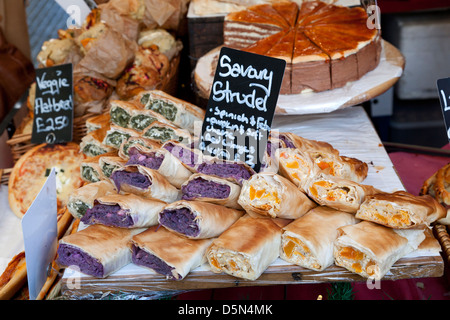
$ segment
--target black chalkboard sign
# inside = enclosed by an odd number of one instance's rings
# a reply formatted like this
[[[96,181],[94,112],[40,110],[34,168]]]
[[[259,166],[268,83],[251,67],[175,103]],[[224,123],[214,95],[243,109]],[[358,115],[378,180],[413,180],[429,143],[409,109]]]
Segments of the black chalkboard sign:
[[[72,64],[64,64],[46,68],[40,68],[36,69],[36,88],[33,127],[31,142],[36,144],[43,143],[47,143],[51,144],[68,142],[72,141],[73,127],[73,79]]]
[[[447,136],[450,141],[450,78],[443,78],[445,79],[441,79],[437,80],[437,85],[440,102],[443,114],[445,124],[447,132]]]
[[[259,171],[267,145],[267,140],[270,130],[286,65],[285,61],[283,60],[224,47],[221,50],[206,110],[199,147],[205,155],[211,155],[223,160],[241,161],[245,162],[257,172]]]

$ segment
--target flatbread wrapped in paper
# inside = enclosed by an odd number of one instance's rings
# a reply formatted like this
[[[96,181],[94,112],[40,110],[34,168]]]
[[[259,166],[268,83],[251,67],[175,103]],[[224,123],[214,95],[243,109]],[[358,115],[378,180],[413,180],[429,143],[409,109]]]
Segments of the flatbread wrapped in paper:
[[[138,94],[135,100],[140,103],[147,109],[149,109],[159,113],[174,124],[174,125],[187,130],[192,134],[194,134],[194,128],[196,121],[201,127],[205,114],[205,110],[186,101],[174,97],[160,90],[151,90],[149,91],[144,91]]]
[[[425,238],[424,229],[416,229],[402,230],[389,228],[369,221],[363,221],[356,224],[339,228],[339,237],[334,241],[333,253],[336,265],[343,267],[366,278],[371,278],[375,280],[381,280],[395,262],[407,254],[417,249],[420,244]]]
[[[68,210],[72,215],[76,219],[80,219],[86,212],[86,210],[93,207],[95,199],[104,195],[118,193],[114,186],[110,181],[106,180],[102,180],[94,183],[89,183],[75,190],[70,194],[67,206]]]
[[[77,69],[73,74],[73,85],[74,115],[77,116],[81,116],[87,113],[94,113],[96,114],[103,113],[107,107],[107,103],[114,90],[116,85],[115,81],[96,74],[92,72],[87,72],[81,69]]]
[[[218,273],[224,272],[233,276],[250,280],[257,280],[267,267],[279,257],[279,251],[281,240],[282,228],[292,220],[278,219],[254,218],[247,214],[237,221],[217,238],[213,242],[207,252],[207,258],[213,272]]]
[[[183,183],[187,181],[192,174],[192,172],[185,168],[181,162],[167,150],[162,148],[148,151],[145,147],[138,145],[129,148],[129,160],[127,161],[127,165],[140,165],[157,171],[169,181],[173,185],[179,189]]]
[[[163,227],[154,226],[132,238],[132,262],[137,265],[145,267],[165,276],[169,280],[181,280],[185,278],[189,272],[206,262],[205,253],[213,239],[188,239],[169,231]]]
[[[126,100],[131,99],[141,92],[146,90],[150,90],[162,87],[163,80],[167,77],[170,71],[171,65],[168,57],[161,52],[158,46],[155,45],[147,48],[140,46],[135,53],[135,58],[132,64],[126,68],[124,72],[117,81],[116,92],[120,98]]]
[[[366,196],[372,195],[376,193],[380,193],[381,191],[370,185],[365,185],[355,182],[354,181],[320,173],[309,180],[305,188],[309,197],[321,205],[352,213],[356,213]]]
[[[135,41],[131,41],[119,32],[110,27],[103,22],[99,22],[87,30],[84,30],[75,40],[79,45],[84,56],[74,68],[74,73],[82,69],[84,73],[89,70],[110,79],[117,79],[123,71],[133,60],[138,46]]]
[[[245,213],[243,211],[234,209],[211,203],[200,201],[192,201],[180,200],[169,204],[159,213],[159,223],[167,229],[189,238],[196,239],[201,239],[217,237],[229,227]]]
[[[354,224],[358,222],[354,215],[347,212],[336,210],[328,207],[320,206],[309,211],[308,213],[292,222],[283,229],[280,250],[280,258],[286,261],[312,270],[321,271],[325,269],[334,263],[333,250],[333,243],[338,235],[338,228],[348,225]]]
[[[367,197],[356,213],[356,217],[362,220],[366,220],[378,223],[389,227],[401,229],[416,228],[422,226],[428,226],[432,223],[446,216],[446,209],[435,199],[429,195],[417,196],[404,191],[399,191],[392,193],[378,193]]]
[[[181,191],[174,186],[163,176],[155,170],[139,165],[125,165],[124,167],[114,170],[110,177],[119,192],[132,193],[148,198],[151,198],[163,201],[169,203],[173,202],[181,198]]]
[[[85,215],[81,219],[82,222],[88,225],[97,224],[101,224],[114,227],[127,228],[134,228],[149,227],[158,224],[158,215],[167,203],[159,200],[143,198],[134,194],[115,194],[109,194],[96,199],[92,208],[88,208]]]
[[[104,278],[128,264],[131,263],[131,253],[129,246],[132,236],[146,230],[141,228],[130,228],[132,229],[111,227],[98,224],[89,226],[82,230],[64,237],[60,240],[57,252],[57,263],[62,266],[66,266],[70,268],[76,267],[82,273],[98,278]]]
[[[242,210],[242,207],[238,204],[238,200],[241,190],[240,186],[227,180],[213,176],[196,173],[191,175],[187,181],[181,186],[182,196],[182,200],[195,200],[213,203],[236,209]]]
[[[242,189],[239,197],[238,202],[244,209],[247,213],[260,216],[275,218],[296,219],[307,213],[308,211],[317,206],[317,204],[311,200],[298,188],[289,180],[275,173],[263,172],[254,175],[243,182]]]

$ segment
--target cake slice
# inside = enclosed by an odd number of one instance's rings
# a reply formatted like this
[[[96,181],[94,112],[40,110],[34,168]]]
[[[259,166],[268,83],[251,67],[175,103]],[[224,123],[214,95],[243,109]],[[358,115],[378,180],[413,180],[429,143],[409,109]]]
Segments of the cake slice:
[[[291,94],[297,94],[306,91],[314,91],[318,92],[330,89],[331,87],[330,58],[324,51],[309,40],[301,30],[297,30],[294,44],[291,71]]]
[[[272,48],[267,51],[266,55],[270,57],[281,59],[286,61],[286,65],[282,82],[280,90],[280,94],[291,94],[291,81],[292,59],[292,55],[294,47],[295,33],[295,29],[290,29]]]
[[[289,26],[295,26],[297,19],[299,9],[298,5],[294,2],[273,2],[272,7],[285,19]]]
[[[284,25],[276,22],[268,17],[262,16],[253,11],[246,10],[244,11],[233,12],[227,15],[224,20],[224,45],[227,46],[238,49],[244,48],[260,40],[283,30]]]

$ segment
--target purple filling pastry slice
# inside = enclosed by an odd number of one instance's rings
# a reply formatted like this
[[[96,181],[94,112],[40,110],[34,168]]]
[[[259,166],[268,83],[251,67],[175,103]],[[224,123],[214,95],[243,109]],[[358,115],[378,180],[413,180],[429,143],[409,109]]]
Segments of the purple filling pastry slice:
[[[216,237],[224,231],[243,215],[243,211],[203,201],[194,201],[180,200],[169,204],[159,213],[159,223],[166,228],[188,238],[197,239],[202,239]]]
[[[237,201],[241,190],[241,186],[225,179],[209,175],[197,173],[192,175],[181,187],[182,196],[182,200],[193,200],[204,201],[213,203],[236,209],[242,209]]]
[[[62,266],[77,269],[82,273],[98,278],[104,278],[131,262],[131,252],[129,248],[129,243],[134,235],[144,231],[144,228],[120,228],[105,226],[97,223],[77,232],[63,237],[59,242],[57,253],[57,263]]]
[[[206,161],[198,165],[196,169],[198,173],[202,173],[207,175],[211,175],[223,178],[241,185],[244,180],[248,180],[255,172],[250,166],[243,162],[238,162],[221,160],[214,158],[211,160]]]
[[[190,170],[195,171],[195,167],[199,164],[202,157],[202,154],[200,150],[194,148],[192,144],[190,145],[185,144],[174,141],[169,141],[163,144],[162,148],[170,152],[174,156]]]
[[[132,238],[132,263],[152,270],[170,280],[182,280],[193,270],[206,262],[205,254],[207,249],[214,239],[197,239],[199,240],[188,239],[164,228],[155,226],[148,229]]]
[[[129,159],[126,165],[138,165],[155,170],[162,175],[173,185],[178,188],[192,175],[192,172],[185,167],[180,161],[167,150],[162,148],[150,151],[144,147],[140,146],[134,146],[130,148],[129,155]]]
[[[129,150],[129,159],[126,164],[129,165],[141,165],[153,169],[158,170],[160,167],[164,159],[164,156],[159,154],[155,151],[146,152],[142,151],[137,147],[131,147]]]
[[[114,170],[109,178],[115,185],[118,191],[122,193],[132,193],[145,198],[150,198],[160,200],[168,203],[181,199],[181,191],[175,186],[170,183],[167,178],[157,171],[141,165],[126,165],[121,168]]]
[[[97,198],[92,208],[87,209],[85,214],[80,221],[88,225],[97,224],[101,224],[109,226],[125,228],[147,227],[159,224],[158,223],[158,215],[167,203],[159,200],[144,198],[134,194],[112,194]]]

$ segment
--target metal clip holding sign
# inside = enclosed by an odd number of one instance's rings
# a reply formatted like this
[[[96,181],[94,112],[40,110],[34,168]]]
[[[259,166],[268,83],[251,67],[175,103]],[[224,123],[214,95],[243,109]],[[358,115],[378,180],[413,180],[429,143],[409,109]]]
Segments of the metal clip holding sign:
[[[53,168],[42,188],[25,214],[22,219],[22,228],[25,252],[28,285],[30,300],[35,300],[38,296],[47,278],[48,267],[55,258],[57,246],[57,206],[56,183],[56,176],[55,169]]]

